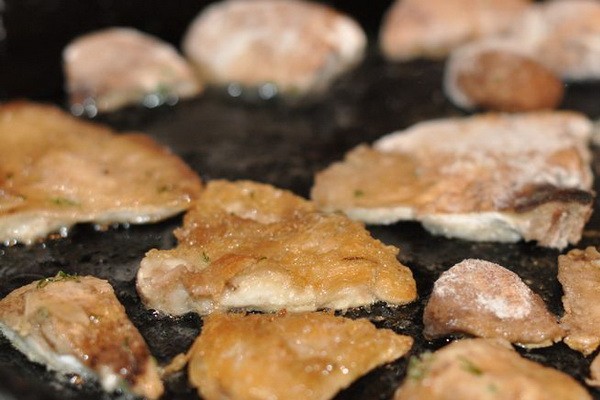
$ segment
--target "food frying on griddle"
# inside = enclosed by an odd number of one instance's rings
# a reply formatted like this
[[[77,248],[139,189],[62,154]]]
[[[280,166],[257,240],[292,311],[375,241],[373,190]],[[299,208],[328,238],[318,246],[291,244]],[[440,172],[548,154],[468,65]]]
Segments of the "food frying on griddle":
[[[600,3],[594,0],[554,0],[533,4],[512,23],[510,29],[502,35],[480,39],[458,47],[452,52],[446,67],[444,82],[445,92],[452,102],[467,110],[480,108],[504,111],[523,111],[553,108],[559,106],[563,93],[562,81],[596,80],[600,78]]]
[[[564,333],[558,324],[556,317],[549,312],[540,296],[536,294],[513,272],[495,263],[476,259],[467,259],[455,265],[443,273],[434,284],[433,291],[424,310],[423,321],[425,338],[432,339],[456,333],[463,333],[486,338],[501,338],[525,347],[542,347],[549,346],[562,339]]]
[[[444,89],[447,96],[455,104],[466,110],[482,109],[515,112],[557,108],[562,101],[564,89],[562,81],[558,75],[521,49],[511,41],[493,39],[479,41],[462,46],[452,52],[445,66]]]
[[[188,373],[192,385],[198,388],[199,393],[205,400],[222,399],[309,399],[316,400],[332,398],[340,390],[348,386],[356,379],[378,366],[398,359],[410,350],[414,339],[386,329],[378,329],[365,319],[354,320],[323,313],[302,313],[298,314],[255,314],[251,315],[231,314],[213,314],[205,318],[201,334],[196,340],[187,356],[189,360]]]
[[[250,87],[258,90],[259,97],[269,98],[280,92],[292,96],[298,96],[311,92],[320,92],[327,88],[336,78],[362,61],[367,43],[366,36],[359,24],[352,19],[325,5],[302,0],[281,1],[277,0],[227,0],[213,4],[202,11],[191,24],[183,39],[182,47],[185,55],[196,67],[202,79],[217,85],[228,85],[228,93],[238,97],[244,89]]]
[[[558,263],[558,279],[562,286],[564,294],[562,300],[565,313],[560,322],[566,332],[565,343],[573,349],[588,355],[597,349],[600,344],[600,293],[598,289],[600,282],[600,254],[595,247],[589,247],[585,250],[575,249],[564,255],[559,256]]]
[[[534,240],[541,246],[560,248],[579,242],[585,224],[592,212],[593,198],[589,143],[592,127],[591,121],[583,115],[572,112],[547,111],[518,114],[483,114],[467,117],[426,121],[379,139],[370,147],[362,145],[350,151],[343,161],[335,163],[317,174],[311,196],[321,209],[329,211],[341,210],[351,217],[373,224],[389,224],[402,220],[418,220],[432,233],[476,241],[516,242],[521,239]]]
[[[0,210],[0,241],[6,244],[30,243],[51,233],[59,232],[64,235],[73,224],[90,222],[104,226],[115,223],[145,223],[154,222],[177,214],[188,208],[201,189],[200,179],[184,162],[147,136],[139,133],[119,134],[104,126],[79,120],[53,106],[24,102],[15,102],[0,105]]]
[[[284,309],[295,312],[316,310],[321,308],[338,309],[367,305],[380,301],[396,304],[406,304],[416,299],[416,286],[411,271],[397,260],[398,248],[385,245],[371,236],[361,223],[353,221],[343,215],[322,213],[310,202],[287,191],[250,181],[231,182],[218,180],[209,182],[192,209],[185,215],[183,227],[175,231],[179,246],[170,250],[150,250],[142,261],[137,277],[138,293],[146,306],[166,314],[179,315],[189,312],[204,314],[238,308],[250,310],[275,311]]]
[[[192,68],[173,46],[156,37],[131,28],[113,27],[89,33],[75,39],[63,51],[63,63],[66,85],[72,112],[77,115],[86,114],[93,117],[98,112],[106,112],[115,110],[127,105],[138,104],[154,107],[167,102],[173,103],[179,99],[193,97],[201,92],[203,86],[196,77]]]
[[[394,400],[449,400],[453,399],[472,400],[512,400],[516,399],[539,400],[551,399],[558,400],[592,400],[590,394],[572,377],[560,371],[542,365],[522,357],[506,341],[499,339],[467,339],[454,342],[433,353],[424,353],[419,357],[410,360],[406,378],[395,394]]]
[[[111,286],[107,281],[89,276],[77,276],[60,272],[55,276],[39,280],[14,290],[0,301],[0,329],[6,338],[31,361],[45,365],[49,369],[64,374],[75,374],[84,379],[98,379],[104,390],[111,392],[117,389],[124,389],[149,399],[157,399],[163,393],[163,386],[155,363],[142,336],[128,318],[124,308],[117,299]]]
[[[600,80],[600,47],[598,43],[600,36],[600,3],[596,0],[553,0],[532,4],[523,15],[516,19],[506,37],[518,43],[531,54],[537,60],[567,81]]]
[[[600,387],[600,356],[596,355],[590,366],[590,378],[586,379],[586,383],[591,386],[598,387]]]
[[[530,0],[396,0],[386,14],[380,31],[379,44],[384,56],[391,60],[402,61],[418,58],[442,58],[449,54],[451,50],[460,45],[478,38],[496,35],[507,30],[513,22],[516,17],[523,13],[529,4]]]

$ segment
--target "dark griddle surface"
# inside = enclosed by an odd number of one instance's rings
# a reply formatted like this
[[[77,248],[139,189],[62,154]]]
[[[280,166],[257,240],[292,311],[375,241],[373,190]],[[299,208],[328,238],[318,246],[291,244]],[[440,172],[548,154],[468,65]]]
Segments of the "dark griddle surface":
[[[276,185],[307,197],[315,173],[359,143],[371,142],[382,135],[429,118],[465,115],[444,98],[441,88],[443,63],[420,61],[402,64],[386,63],[377,53],[372,34],[381,12],[389,2],[378,2],[362,22],[372,33],[371,50],[366,61],[356,70],[340,79],[326,95],[308,104],[292,107],[275,101],[258,104],[225,97],[219,90],[210,90],[202,97],[170,107],[152,109],[131,108],[96,119],[121,130],[139,130],[149,134],[181,156],[205,179],[251,179]],[[140,330],[158,361],[163,363],[187,349],[201,329],[201,319],[192,315],[174,319],[158,316],[141,305],[134,286],[138,265],[145,252],[152,248],[169,248],[175,244],[171,231],[181,223],[181,216],[158,224],[145,226],[119,227],[100,233],[88,225],[76,226],[68,237],[30,246],[0,247],[0,298],[19,286],[62,270],[71,273],[95,275],[109,280],[134,323]],[[418,285],[419,301],[404,307],[389,307],[380,304],[367,309],[349,310],[347,316],[369,318],[380,327],[385,327],[416,338],[411,354],[439,348],[447,341],[426,342],[422,337],[422,311],[433,284],[439,274],[464,258],[480,258],[496,262],[515,271],[546,301],[552,312],[562,314],[561,289],[556,277],[558,251],[541,248],[529,243],[504,244],[471,242],[432,237],[416,223],[400,223],[387,227],[368,227],[376,238],[400,248],[400,260],[411,268]],[[119,399],[125,395],[103,393],[96,383],[75,384],[28,361],[0,335],[0,399]],[[18,40],[0,47],[0,75],[0,100],[24,97],[65,105],[55,50],[46,50],[52,57],[34,66],[31,55],[23,55],[27,35],[19,31]],[[407,357],[398,362],[376,369],[339,394],[336,399],[389,399],[405,373]],[[530,359],[561,369],[581,381],[587,376],[591,356],[586,358],[561,343],[548,348],[520,352]],[[600,117],[600,82],[570,86],[562,108],[579,110],[594,118]],[[166,399],[197,399],[182,375],[167,382]],[[579,247],[600,244],[600,212],[592,217]],[[177,42],[181,29],[168,30],[164,26],[138,23],[139,28],[149,26],[168,40]],[[12,0],[13,19],[23,18],[23,8],[37,3],[29,0],[20,3]],[[191,18],[198,8],[197,3],[185,2],[179,24]],[[57,33],[55,42],[60,44],[82,27],[78,25],[67,32]],[[594,173],[600,172],[600,152],[594,150]],[[360,12],[360,6],[348,2],[345,6],[349,12]],[[38,91],[31,82],[23,82],[33,76],[40,80]],[[106,22],[93,20],[88,26],[106,26]],[[593,397],[600,399],[600,392],[590,388]],[[123,2],[127,8],[134,2]]]

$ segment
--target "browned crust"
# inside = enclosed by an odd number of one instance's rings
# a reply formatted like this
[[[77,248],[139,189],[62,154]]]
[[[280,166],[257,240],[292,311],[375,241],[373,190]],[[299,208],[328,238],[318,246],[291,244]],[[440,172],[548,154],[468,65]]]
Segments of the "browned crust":
[[[331,399],[336,393],[373,368],[402,356],[412,347],[413,339],[396,333],[388,329],[378,329],[366,319],[353,320],[326,313],[315,313],[287,314],[283,313],[276,315],[254,314],[250,315],[232,314],[216,314],[206,317],[201,335],[195,341],[189,353],[189,378],[204,399],[301,399],[322,400]],[[260,396],[252,395],[260,390]]]
[[[584,250],[578,249],[573,249],[565,255],[560,255],[558,259],[558,279],[562,286],[564,294],[562,300],[565,311],[560,323],[567,333],[564,341],[569,347],[586,355],[590,354],[597,349],[600,344],[600,313],[598,285],[600,284],[600,269],[598,264],[600,260],[600,254],[596,248],[589,247]]]
[[[163,390],[152,356],[141,334],[128,319],[124,308],[117,299],[112,288],[108,282],[91,276],[74,276],[63,280],[54,278],[34,282],[15,290],[0,301],[0,320],[23,337],[37,337],[37,341],[45,341],[57,355],[71,355],[79,360],[85,366],[98,373],[101,368],[108,368],[130,384],[135,393],[157,398]],[[33,309],[32,303],[39,307]]]
[[[186,163],[152,138],[139,132],[117,132],[106,126],[79,119],[52,105],[21,100],[0,105],[0,157],[4,158],[0,170],[0,240],[10,243],[15,242],[31,243],[58,229],[68,228],[76,223],[94,222],[100,224],[153,222],[186,210],[202,191],[202,181]]]
[[[539,185],[535,186],[529,186],[515,195],[514,203],[505,210],[513,210],[518,213],[525,213],[548,203],[572,203],[579,204],[583,206],[593,206],[594,194],[593,192],[576,189],[560,188],[550,185]]]

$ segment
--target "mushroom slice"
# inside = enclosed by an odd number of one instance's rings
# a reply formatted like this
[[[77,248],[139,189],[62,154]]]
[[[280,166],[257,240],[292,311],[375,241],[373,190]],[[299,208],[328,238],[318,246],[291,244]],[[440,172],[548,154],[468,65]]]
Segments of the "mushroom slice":
[[[202,332],[188,354],[189,361],[188,374],[192,383],[203,398],[208,400],[225,399],[309,399],[318,400],[330,399],[340,390],[347,387],[356,379],[376,367],[402,357],[412,347],[413,339],[386,329],[378,329],[365,319],[354,320],[323,313],[269,315],[213,314],[205,318]]]
[[[97,377],[105,391],[111,392],[119,388],[126,388],[135,394],[156,400],[164,392],[156,364],[143,338],[128,318],[124,308],[118,301],[110,284],[106,281],[94,277],[70,275],[60,272],[56,276],[37,281],[15,290],[0,301],[0,329],[16,348],[27,356],[30,360],[44,365],[48,368],[66,374],[77,374],[84,378]]]
[[[476,400],[511,400],[516,399],[539,400],[551,399],[562,400],[591,400],[592,398],[585,388],[570,376],[562,372],[523,358],[506,341],[499,339],[467,339],[454,342],[433,353],[424,353],[418,358],[412,358],[410,362],[407,377],[395,395],[394,400],[449,400],[453,399]]]
[[[192,209],[185,215],[183,227],[174,231],[179,242],[176,248],[169,250],[150,250],[142,261],[137,277],[138,292],[146,306],[168,314],[177,315],[192,312],[202,314],[239,308],[250,310],[275,311],[284,309],[295,312],[316,310],[321,308],[342,309],[370,304],[380,301],[396,304],[406,304],[416,299],[416,285],[410,270],[396,259],[398,249],[384,244],[373,238],[361,223],[353,221],[341,214],[327,214],[318,211],[314,204],[289,192],[269,185],[248,181],[231,182],[218,180],[209,182],[205,190]]]
[[[457,264],[441,275],[434,285],[433,291],[425,308],[423,319],[425,327],[424,332],[425,337],[430,339],[458,332],[489,338],[501,338],[525,347],[542,347],[549,346],[563,338],[564,333],[558,324],[556,317],[549,312],[540,296],[536,294],[513,272],[497,264],[482,260],[468,259]]]

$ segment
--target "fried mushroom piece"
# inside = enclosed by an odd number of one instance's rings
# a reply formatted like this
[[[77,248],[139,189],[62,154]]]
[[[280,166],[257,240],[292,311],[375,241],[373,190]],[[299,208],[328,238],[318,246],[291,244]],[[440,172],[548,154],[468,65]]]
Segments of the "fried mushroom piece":
[[[183,227],[174,231],[179,243],[173,250],[150,250],[142,261],[137,277],[137,290],[146,306],[168,314],[177,315],[192,312],[203,314],[237,308],[266,311],[313,311],[320,308],[343,309],[383,301],[393,304],[403,304],[413,301],[416,296],[416,285],[410,270],[396,259],[398,248],[387,246],[372,237],[362,224],[351,220],[340,214],[328,214],[319,212],[312,203],[287,191],[250,181],[231,182],[218,180],[209,182],[205,190],[193,208],[185,215]]]
[[[514,242],[520,240],[535,240],[541,246],[560,248],[579,241],[584,227],[592,212],[594,194],[592,190],[591,154],[588,146],[592,131],[592,122],[582,114],[562,111],[539,111],[519,114],[489,113],[460,118],[456,117],[425,121],[403,130],[382,137],[370,147],[362,145],[348,152],[344,160],[333,164],[316,175],[311,197],[322,211],[343,211],[352,218],[373,224],[389,224],[404,220],[417,220],[433,234],[478,241]]]
[[[202,88],[192,69],[174,47],[160,39],[131,28],[115,27],[88,33],[71,41],[63,52],[63,66],[65,74],[66,87],[72,112],[76,115],[86,114],[93,117],[98,112],[109,112],[131,104],[143,104],[149,107],[154,107],[165,102],[174,102],[181,98],[193,97],[201,92]]]
[[[79,120],[53,106],[27,102],[12,102],[0,105],[0,242],[7,244],[23,243],[30,244],[52,233],[67,234],[69,228],[77,223],[94,223],[104,227],[116,223],[151,223],[173,216],[187,209],[203,188],[199,177],[179,158],[147,136],[139,133],[118,133],[105,126]]]
[[[379,42],[383,55],[389,59],[397,61],[404,61],[422,57],[427,58],[443,58],[453,49],[467,42],[480,38],[495,35],[508,29],[514,19],[524,11],[529,4],[530,0],[396,0],[389,9],[384,17],[379,37]]]
[[[562,372],[523,358],[506,341],[499,339],[467,339],[454,342],[433,353],[424,353],[418,358],[411,359],[406,379],[395,394],[394,400],[451,400],[455,399],[470,400],[512,400],[516,399],[539,400],[553,399],[558,400],[592,400],[591,394],[572,377]]]
[[[164,390],[155,362],[143,338],[128,318],[124,308],[118,301],[110,284],[106,281],[94,277],[70,275],[61,272],[55,276],[40,280],[16,289],[0,301],[0,329],[16,348],[27,356],[30,360],[44,365],[49,369],[67,374],[74,373],[85,379],[92,377],[98,378],[102,387],[109,392],[122,388],[149,399],[158,399]]]
[[[218,2],[204,9],[189,26],[182,43],[183,52],[196,67],[203,80],[219,85],[231,84],[234,91],[240,90],[239,86],[257,88],[260,96],[266,98],[280,92],[292,97],[324,91],[336,78],[356,65],[363,59],[367,42],[366,35],[356,21],[326,5],[304,0],[253,0],[228,0]]]
[[[558,324],[556,317],[549,312],[540,296],[536,294],[513,272],[497,264],[477,259],[467,259],[457,264],[442,274],[434,284],[434,288],[424,311],[424,335],[428,340],[454,333],[464,333],[487,338],[501,338],[525,347],[546,347],[562,339],[564,333]]]
[[[412,347],[413,339],[386,329],[378,329],[365,319],[354,320],[323,313],[302,313],[271,315],[213,314],[205,318],[201,334],[193,345],[187,356],[189,360],[188,375],[193,386],[197,387],[201,397],[208,400],[225,399],[287,399],[291,400],[302,399],[323,400],[332,398],[338,391],[348,386],[356,379],[376,367],[402,357]]]
[[[590,354],[600,346],[600,293],[598,289],[600,282],[600,254],[595,247],[589,247],[584,250],[576,249],[572,250],[565,255],[560,255],[558,259],[558,279],[562,286],[564,294],[562,300],[565,312],[560,322],[566,333],[564,341],[569,347],[586,355]]]

